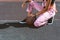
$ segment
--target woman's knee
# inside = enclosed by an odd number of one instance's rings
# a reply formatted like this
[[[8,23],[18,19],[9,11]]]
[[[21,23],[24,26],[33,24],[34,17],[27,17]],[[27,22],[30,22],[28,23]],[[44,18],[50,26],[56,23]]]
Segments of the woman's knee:
[[[37,27],[39,27],[39,23],[38,22],[34,22],[34,26]]]
[[[47,23],[47,21],[43,22],[34,22],[34,26],[36,27],[39,27]]]

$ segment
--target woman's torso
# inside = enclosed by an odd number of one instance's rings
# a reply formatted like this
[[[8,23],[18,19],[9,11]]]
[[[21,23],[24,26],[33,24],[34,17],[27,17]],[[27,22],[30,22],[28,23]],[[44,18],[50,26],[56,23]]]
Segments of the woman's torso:
[[[48,10],[52,9],[56,10],[56,6],[55,2],[51,2],[51,4],[48,8]],[[47,0],[43,0],[42,2],[42,6],[45,8]],[[52,0],[52,1],[53,1],[54,0]]]
[[[43,9],[44,8],[45,8],[47,0],[43,0],[42,3],[42,5],[32,0],[31,1],[30,3],[31,7],[32,7],[39,11]],[[48,8],[48,10],[52,8],[52,9],[56,10],[56,6],[55,1],[52,6],[51,4]]]

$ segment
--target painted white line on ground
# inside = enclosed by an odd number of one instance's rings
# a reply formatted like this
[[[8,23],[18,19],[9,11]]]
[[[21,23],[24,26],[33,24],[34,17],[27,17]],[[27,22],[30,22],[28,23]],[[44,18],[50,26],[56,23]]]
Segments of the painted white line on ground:
[[[60,19],[53,19],[56,20],[60,20]]]

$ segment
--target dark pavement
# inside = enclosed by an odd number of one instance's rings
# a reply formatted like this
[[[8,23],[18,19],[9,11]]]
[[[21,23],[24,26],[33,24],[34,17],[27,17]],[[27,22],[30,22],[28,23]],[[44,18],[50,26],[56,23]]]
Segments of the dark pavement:
[[[2,2],[0,3],[0,23],[2,23],[2,22],[8,22],[9,24],[6,23],[6,25],[5,24],[0,24],[0,40],[60,40],[60,3],[57,3],[57,9],[58,9],[58,12],[55,17],[54,23],[52,25],[48,25],[37,29],[36,28],[30,28],[27,25],[22,25],[18,23],[19,21],[23,20],[26,17],[26,15],[27,14],[26,12],[25,9],[23,9],[21,8],[21,2],[20,3],[15,3],[16,2],[8,3],[8,2]],[[15,21],[15,23],[12,23],[11,22],[9,23],[9,21],[11,21],[12,20],[12,22]],[[10,24],[10,25],[9,24]],[[7,26],[6,26],[7,25]],[[8,25],[9,25],[9,26]]]

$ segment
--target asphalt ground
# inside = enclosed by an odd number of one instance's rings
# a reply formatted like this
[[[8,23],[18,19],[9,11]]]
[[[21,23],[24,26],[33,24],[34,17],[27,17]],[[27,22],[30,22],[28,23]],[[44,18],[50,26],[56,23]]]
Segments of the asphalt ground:
[[[60,3],[58,2],[56,3],[57,5],[58,12],[55,17],[54,22],[52,25],[47,25],[37,29],[35,28],[31,28],[25,24],[23,25],[22,25],[17,22],[13,23],[15,22],[10,22],[10,23],[5,25],[6,24],[0,24],[0,40],[60,40]],[[21,8],[21,4],[23,4],[21,2],[17,3],[18,2],[9,2],[11,3],[7,2],[1,2],[0,5],[0,23],[4,22],[5,21],[8,23],[8,20],[14,20],[12,21],[16,20],[19,21],[23,20],[26,16],[26,14],[27,14],[25,10],[26,10],[26,8],[24,9]],[[10,26],[5,26],[8,25]]]

